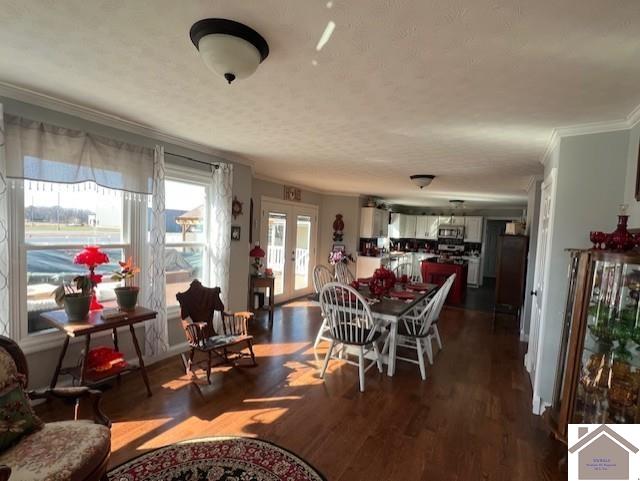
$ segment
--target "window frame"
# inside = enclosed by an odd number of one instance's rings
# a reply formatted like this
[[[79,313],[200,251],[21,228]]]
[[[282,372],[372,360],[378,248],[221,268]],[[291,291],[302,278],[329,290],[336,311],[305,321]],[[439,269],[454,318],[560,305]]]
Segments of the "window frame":
[[[9,234],[9,244],[11,255],[9,274],[10,282],[17,282],[19,289],[12,289],[10,307],[12,323],[11,328],[12,335],[17,341],[26,354],[59,347],[60,341],[66,335],[56,329],[52,328],[32,333],[28,333],[27,284],[27,252],[34,251],[70,249],[81,249],[84,245],[67,243],[53,244],[28,244],[25,239],[25,190],[24,181],[19,179],[10,179],[9,212],[10,229]],[[133,212],[136,202],[124,195],[121,200],[123,212],[122,223],[122,242],[105,244],[100,244],[100,248],[111,248],[122,249],[125,257],[132,256],[137,249],[134,245],[135,232],[142,225],[134,225],[133,220],[135,216]],[[97,335],[110,335],[106,331]]]
[[[209,182],[203,179],[203,171],[182,166],[167,164],[165,167],[165,189],[166,187],[166,181],[171,181],[196,185],[204,187],[205,193],[205,200],[203,212],[205,223],[203,231],[204,233],[204,239],[199,242],[175,242],[167,243],[165,233],[165,243],[164,248],[197,247],[202,248],[203,263],[202,276],[201,282],[207,285],[209,278],[209,271],[208,267],[209,251],[207,239],[209,234],[209,227],[208,223],[209,215]],[[167,319],[172,320],[179,319],[180,315],[180,309],[178,304],[169,305],[168,300],[165,298],[165,302],[167,313]],[[166,271],[165,273],[165,296],[166,298]]]

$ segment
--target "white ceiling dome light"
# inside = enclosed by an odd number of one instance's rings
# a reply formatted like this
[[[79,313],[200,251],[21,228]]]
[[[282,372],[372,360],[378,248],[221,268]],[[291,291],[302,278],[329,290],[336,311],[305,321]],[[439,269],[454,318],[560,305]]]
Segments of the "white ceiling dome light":
[[[190,33],[191,41],[198,50],[204,62],[211,70],[225,78],[229,84],[237,78],[241,79],[248,77],[255,72],[259,65],[269,55],[269,47],[264,38],[254,30],[243,24],[230,20],[218,18],[202,19],[191,26]]]
[[[427,186],[431,184],[431,183],[435,177],[434,175],[418,174],[416,175],[411,175],[410,178],[415,185],[416,185],[422,189]]]

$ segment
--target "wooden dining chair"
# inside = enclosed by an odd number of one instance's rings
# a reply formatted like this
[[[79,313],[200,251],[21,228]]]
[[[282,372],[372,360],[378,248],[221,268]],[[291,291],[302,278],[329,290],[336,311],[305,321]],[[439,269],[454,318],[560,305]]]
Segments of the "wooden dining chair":
[[[313,273],[313,283],[315,292],[319,296],[321,289],[327,284],[334,280],[334,275],[329,268],[323,265],[315,265]],[[318,331],[313,347],[316,349],[321,340],[325,340],[330,341],[328,324],[326,318],[323,317],[322,323]]]
[[[411,282],[422,282],[422,277],[420,273],[414,273],[414,267],[412,263],[408,262],[404,262],[398,264],[394,269],[394,273],[397,279],[401,279],[403,275],[406,275],[408,280]]]
[[[341,360],[359,367],[359,390],[364,393],[365,385],[365,373],[375,364],[382,373],[382,359],[377,342],[381,334],[378,328],[378,324],[374,322],[369,305],[361,294],[353,287],[337,282],[331,282],[323,287],[320,293],[320,300],[323,316],[327,319],[330,333],[330,345],[326,355],[320,375],[323,380],[330,359],[336,345],[340,344],[344,347],[355,347],[358,355],[358,363],[345,358]],[[365,367],[365,356],[373,352],[374,359],[369,365]]]
[[[208,384],[211,382],[212,356],[217,356],[223,363],[227,363],[244,358],[251,358],[252,365],[257,365],[252,345],[254,337],[248,334],[248,314],[243,312],[232,314],[225,312],[223,303],[220,297],[220,287],[211,288],[205,287],[197,280],[193,280],[187,292],[177,293],[176,297],[180,305],[182,325],[190,348],[188,361],[184,361],[187,374],[195,375],[193,371],[194,364],[205,364]],[[201,352],[207,355],[206,361],[195,363],[194,359],[196,352]],[[214,317],[217,317],[220,326],[218,332],[214,327]],[[244,352],[245,347],[249,352]]]
[[[432,347],[429,335],[435,316],[438,304],[442,295],[442,291],[438,290],[425,304],[414,307],[411,311],[401,318],[398,323],[397,346],[415,350],[418,357],[414,359],[401,356],[396,353],[396,360],[400,360],[419,365],[421,377],[426,381],[426,370],[424,356],[426,354],[431,364],[433,363],[433,356]],[[389,339],[387,339],[383,348],[383,352],[387,352]]]
[[[335,277],[337,282],[348,285],[352,284],[356,279],[353,273],[351,272],[346,263],[340,262],[335,265]]]
[[[441,338],[438,327],[438,322],[445,302],[450,290],[455,280],[457,274],[453,273],[447,279],[440,289],[443,293],[440,299],[435,312],[434,319],[430,332],[429,339],[430,345],[433,339],[435,339],[437,343],[439,350],[442,350],[443,346]]]

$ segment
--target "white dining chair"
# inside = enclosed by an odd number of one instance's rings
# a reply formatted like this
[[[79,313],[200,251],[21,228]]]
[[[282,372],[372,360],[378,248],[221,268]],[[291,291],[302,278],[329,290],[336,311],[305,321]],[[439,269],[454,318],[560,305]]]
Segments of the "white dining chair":
[[[434,319],[432,324],[428,338],[429,343],[430,347],[434,338],[438,346],[439,350],[442,350],[443,346],[441,338],[438,327],[438,322],[445,302],[449,292],[456,278],[456,274],[455,273],[449,276],[441,288],[442,294],[436,307],[436,311],[434,315]],[[430,359],[431,364],[433,359]]]
[[[424,358],[425,352],[431,364],[433,356],[429,334],[434,318],[439,300],[442,294],[439,289],[426,303],[416,306],[398,321],[398,330],[396,343],[397,347],[402,347],[415,350],[417,355],[415,359],[401,356],[396,353],[396,359],[415,364],[419,366],[422,379],[426,381],[426,368]],[[389,339],[387,338],[382,352],[387,353]]]
[[[348,267],[346,263],[340,262],[335,265],[335,277],[338,282],[344,284],[349,285],[356,280],[355,277]]]
[[[323,265],[315,265],[313,273],[313,284],[315,292],[319,295],[323,287],[334,280],[334,275],[329,268]],[[316,349],[319,343],[323,340],[331,341],[331,339],[328,333],[329,332],[328,323],[325,317],[323,317],[322,323],[318,331],[313,347]]]
[[[320,376],[323,379],[330,360],[337,344],[347,347],[356,347],[358,358],[357,363],[345,358],[341,360],[359,367],[359,390],[364,393],[365,385],[365,373],[375,364],[382,373],[382,358],[377,342],[381,334],[378,324],[374,322],[368,303],[358,291],[350,286],[337,282],[333,282],[324,286],[320,293],[320,300],[323,316],[327,319],[331,338],[329,347],[323,365]],[[365,367],[365,355],[373,354],[374,359],[369,365]]]
[[[420,273],[414,273],[414,265],[409,262],[404,262],[397,265],[394,269],[394,273],[397,279],[400,279],[405,274],[410,282],[421,282],[422,278]]]

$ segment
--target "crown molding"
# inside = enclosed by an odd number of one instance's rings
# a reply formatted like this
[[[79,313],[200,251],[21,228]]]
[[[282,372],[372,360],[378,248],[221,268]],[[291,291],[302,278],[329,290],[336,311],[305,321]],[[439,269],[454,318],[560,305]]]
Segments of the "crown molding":
[[[640,105],[637,105],[625,119],[621,119],[609,121],[594,122],[554,128],[550,136],[544,154],[539,161],[545,166],[553,151],[557,148],[561,138],[574,136],[617,131],[622,130],[628,130],[634,127],[640,120]]]
[[[207,145],[185,139],[147,125],[75,103],[12,84],[0,81],[0,95],[9,98],[84,119],[85,120],[128,132],[202,153],[216,156],[223,160],[244,165],[250,167],[253,175],[255,166],[254,162],[240,155],[217,149]]]

